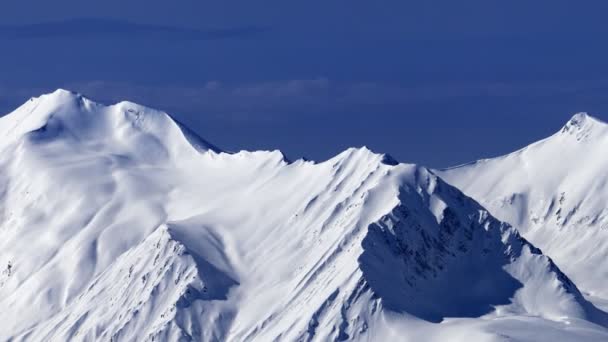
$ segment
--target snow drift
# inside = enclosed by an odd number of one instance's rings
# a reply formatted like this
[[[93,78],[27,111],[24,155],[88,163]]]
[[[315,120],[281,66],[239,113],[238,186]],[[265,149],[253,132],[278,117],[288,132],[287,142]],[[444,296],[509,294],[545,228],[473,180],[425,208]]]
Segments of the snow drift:
[[[555,263],[508,225],[497,220],[478,204],[423,167],[396,163],[392,158],[362,148],[348,150],[325,162],[287,161],[279,151],[225,153],[178,124],[168,114],[127,102],[105,107],[75,93],[60,90],[31,100],[0,120],[0,310],[0,340],[111,340],[115,341],[144,340],[303,340],[500,340],[506,336],[522,340],[586,339],[607,340],[606,315],[586,300],[576,286]]]

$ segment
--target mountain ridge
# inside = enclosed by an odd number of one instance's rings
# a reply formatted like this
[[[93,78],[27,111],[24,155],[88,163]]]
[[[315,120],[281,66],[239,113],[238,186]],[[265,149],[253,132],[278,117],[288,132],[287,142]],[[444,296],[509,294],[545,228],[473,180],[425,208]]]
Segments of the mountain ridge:
[[[608,294],[601,284],[608,279],[608,271],[601,268],[590,268],[593,264],[602,265],[601,261],[607,254],[608,238],[603,227],[607,224],[603,195],[607,180],[604,171],[608,166],[602,151],[608,147],[608,124],[585,114],[577,114],[557,132],[549,137],[506,155],[460,166],[436,171],[443,178],[477,200],[495,216],[518,227],[520,232],[556,260],[575,281],[585,289],[588,295],[604,297]]]
[[[125,102],[106,107],[59,90],[60,104],[24,105],[0,121],[0,190],[0,311],[0,339],[17,340],[269,340],[377,340],[403,338],[443,341],[446,336],[492,341],[508,336],[523,340],[552,340],[552,334],[559,334],[567,340],[586,338],[600,341],[608,337],[606,314],[587,301],[560,268],[518,233],[516,229],[494,218],[480,205],[424,167],[398,163],[388,155],[376,154],[366,148],[351,148],[324,162],[288,161],[280,151],[225,153],[206,146],[194,148],[177,123],[164,113]]]
[[[447,167],[434,169],[440,172],[444,172],[456,169],[481,163],[487,161],[506,157],[513,154],[522,153],[528,149],[544,142],[547,140],[560,136],[569,132],[581,130],[587,127],[587,130],[597,127],[600,129],[608,127],[608,123],[605,122],[593,116],[586,112],[578,112],[573,115],[559,130],[555,131],[552,135],[529,144],[512,152],[503,155],[478,159],[465,163]]]

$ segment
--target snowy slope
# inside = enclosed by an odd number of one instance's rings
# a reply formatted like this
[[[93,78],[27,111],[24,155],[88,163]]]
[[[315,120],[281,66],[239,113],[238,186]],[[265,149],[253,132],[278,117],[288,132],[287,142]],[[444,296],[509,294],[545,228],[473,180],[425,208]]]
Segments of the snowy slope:
[[[498,158],[482,160],[471,164],[436,172],[445,179],[476,199],[498,218],[516,226],[525,237],[539,247],[557,263],[591,298],[595,298],[600,305],[608,298],[608,240],[608,159],[605,154],[608,149],[608,125],[584,113],[574,115],[561,130],[550,137],[511,154]]]
[[[61,90],[33,99],[0,121],[0,340],[118,340],[232,340],[428,340],[556,340],[607,340],[607,315],[585,300],[574,283],[550,260],[507,225],[496,220],[479,205],[423,167],[395,163],[390,157],[373,153],[365,148],[348,150],[325,162],[287,161],[279,151],[224,153],[185,129],[166,114],[128,102],[105,107],[74,93]]]

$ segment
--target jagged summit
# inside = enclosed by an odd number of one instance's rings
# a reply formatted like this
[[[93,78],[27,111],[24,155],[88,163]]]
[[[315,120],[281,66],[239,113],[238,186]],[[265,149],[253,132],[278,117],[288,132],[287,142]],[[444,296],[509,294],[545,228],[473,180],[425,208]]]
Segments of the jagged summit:
[[[588,113],[584,112],[580,112],[575,114],[574,114],[567,124],[574,125],[579,125],[583,123],[588,119],[590,119],[590,117]]]
[[[560,131],[564,133],[567,132],[571,132],[572,130],[576,130],[581,131],[579,130],[589,129],[593,126],[598,126],[605,127],[606,123],[592,116],[585,112],[581,112],[575,114],[563,127]]]

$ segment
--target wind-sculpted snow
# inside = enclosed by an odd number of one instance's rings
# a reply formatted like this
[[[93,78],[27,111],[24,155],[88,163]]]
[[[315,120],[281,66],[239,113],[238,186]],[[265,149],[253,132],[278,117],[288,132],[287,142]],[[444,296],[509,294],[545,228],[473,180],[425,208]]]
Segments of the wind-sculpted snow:
[[[398,163],[389,156],[374,153],[365,148],[350,149],[325,162],[289,161],[278,151],[223,153],[161,112],[126,102],[111,106],[99,105],[75,93],[59,91],[30,101],[0,120],[0,269],[0,340],[53,340],[116,341],[147,340],[243,341],[294,340],[500,340],[506,336],[521,340],[585,339],[602,341],[608,338],[605,315],[584,299],[574,283],[550,260],[508,225],[493,218],[486,210],[425,168]]]

